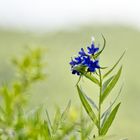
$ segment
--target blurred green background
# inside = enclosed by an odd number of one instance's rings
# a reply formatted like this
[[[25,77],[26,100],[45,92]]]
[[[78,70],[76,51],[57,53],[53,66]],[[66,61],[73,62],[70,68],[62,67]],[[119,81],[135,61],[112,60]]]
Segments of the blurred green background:
[[[86,48],[87,45],[90,45],[91,40],[91,36],[94,36],[97,44],[99,43],[102,47],[103,41],[101,35],[102,33],[105,37],[107,42],[105,51],[102,55],[100,64],[104,66],[110,66],[115,63],[125,49],[126,50],[126,54],[122,62],[123,64],[123,71],[122,78],[119,84],[124,83],[124,87],[120,99],[122,103],[120,110],[114,123],[112,129],[111,127],[110,133],[116,134],[122,137],[127,137],[131,140],[140,140],[140,106],[140,87],[139,76],[140,66],[138,61],[140,60],[140,32],[137,30],[130,27],[120,26],[119,25],[113,26],[97,26],[92,25],[80,27],[76,29],[62,30],[56,32],[38,33],[24,32],[13,30],[0,29],[0,81],[1,85],[6,82],[6,83],[12,81],[16,75],[15,70],[10,63],[10,59],[14,56],[18,56],[23,55],[26,51],[26,46],[35,47],[42,47],[46,49],[45,60],[47,65],[45,70],[47,74],[47,80],[38,84],[36,84],[31,92],[31,95],[27,95],[30,99],[30,106],[33,107],[43,104],[48,107],[50,112],[55,108],[55,105],[59,105],[63,109],[71,98],[73,106],[79,107],[81,104],[79,100],[75,85],[78,79],[78,77],[71,74],[70,69],[69,62],[73,56],[77,55],[77,53],[80,49],[82,47]],[[85,82],[86,80],[84,78],[82,84],[86,93],[90,95],[93,99],[97,97],[97,89],[92,87],[91,83],[88,80],[89,86]],[[114,97],[117,90],[114,90]]]

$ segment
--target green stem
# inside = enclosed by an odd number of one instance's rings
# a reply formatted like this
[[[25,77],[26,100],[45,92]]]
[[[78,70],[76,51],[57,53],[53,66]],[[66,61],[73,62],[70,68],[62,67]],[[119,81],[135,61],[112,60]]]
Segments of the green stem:
[[[100,81],[100,85],[99,98],[99,110],[98,115],[99,125],[98,134],[100,137],[101,133],[101,101],[102,87],[102,79],[101,70],[99,68],[99,75]]]

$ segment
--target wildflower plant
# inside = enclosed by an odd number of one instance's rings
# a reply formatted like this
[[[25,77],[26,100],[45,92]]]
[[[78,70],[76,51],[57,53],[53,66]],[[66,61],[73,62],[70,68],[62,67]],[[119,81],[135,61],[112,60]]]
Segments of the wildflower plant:
[[[106,45],[106,41],[103,35],[102,35],[104,43],[102,49],[100,50],[98,46],[97,48],[93,39],[92,42],[90,46],[88,46],[86,52],[83,47],[78,53],[78,57],[72,58],[70,63],[72,74],[78,75],[79,79],[76,85],[80,99],[85,110],[88,115],[96,127],[98,132],[99,133],[95,134],[95,130],[93,136],[96,137],[104,137],[107,133],[112,124],[113,120],[114,120],[120,106],[121,102],[120,102],[115,106],[116,101],[122,89],[122,87],[121,87],[119,92],[115,99],[110,101],[109,107],[106,108],[106,110],[102,110],[106,107],[104,107],[104,103],[106,102],[107,98],[117,83],[121,75],[122,69],[122,65],[119,69],[118,72],[114,75],[112,75],[112,71],[116,68],[120,61],[123,57],[125,53],[126,52],[124,52],[115,64],[108,71],[108,67],[102,67],[100,64],[99,58],[102,53],[104,50]],[[88,79],[93,83],[98,86],[99,90],[98,99],[98,106],[93,99],[92,99],[86,94],[83,91],[79,84],[81,77],[84,77]]]
[[[69,101],[67,107],[62,111],[58,106],[55,113],[55,114],[50,116],[45,106],[45,111],[43,107],[31,108],[31,110],[27,110],[28,106],[28,102],[30,102],[29,94],[31,90],[30,90],[34,84],[43,80],[46,78],[46,73],[44,72],[44,68],[46,63],[43,58],[45,52],[40,48],[32,49],[28,49],[28,53],[21,57],[12,59],[12,62],[16,68],[17,77],[10,83],[5,84],[0,87],[0,140],[81,140],[92,140],[100,136],[99,140],[107,139],[111,137],[104,137],[107,133],[115,117],[120,105],[120,102],[114,107],[116,101],[120,93],[122,88],[120,90],[116,97],[105,111],[103,111],[104,103],[114,87],[118,81],[122,70],[122,65],[116,75],[109,77],[109,76],[119,63],[122,58],[124,54],[124,52],[116,63],[111,69],[104,73],[102,72],[106,70],[106,67],[102,67],[100,64],[99,57],[102,53],[105,47],[106,41],[103,36],[104,42],[103,48],[101,50],[95,46],[95,42],[93,40],[91,46],[87,47],[87,52],[82,47],[78,54],[79,55],[70,61],[72,74],[78,75],[79,79],[76,85],[79,95],[81,102],[92,122],[91,123],[89,118],[86,118],[82,110],[80,112],[71,109],[71,101]],[[85,77],[99,87],[99,92],[98,105],[90,98],[83,91],[79,85],[81,77]],[[94,127],[95,125],[99,133],[95,135]]]

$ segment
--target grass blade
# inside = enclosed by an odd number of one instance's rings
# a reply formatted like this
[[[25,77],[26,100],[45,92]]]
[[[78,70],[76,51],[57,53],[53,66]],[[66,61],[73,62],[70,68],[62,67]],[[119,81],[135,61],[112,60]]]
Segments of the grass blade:
[[[118,110],[121,103],[119,103],[112,111],[108,118],[104,124],[101,130],[101,135],[106,135],[106,134],[108,131],[113,121],[114,120]]]
[[[118,94],[114,100],[106,110],[102,115],[101,118],[102,120],[103,118],[102,123],[102,127],[110,114],[111,112],[111,110],[112,108],[119,96],[122,90],[123,86],[124,85],[122,85]]]
[[[98,124],[98,120],[96,116],[88,102],[82,91],[78,85],[77,84],[77,88],[79,96],[83,106],[85,109],[87,113],[91,119],[97,127],[98,128],[99,127]]]
[[[104,100],[109,94],[116,84],[120,77],[122,69],[122,65],[118,72],[114,77],[107,87],[106,88],[103,93],[101,97],[101,102],[102,104]]]
[[[61,116],[61,121],[64,121],[67,117],[68,113],[70,109],[71,103],[71,99],[68,103],[68,104],[63,112]]]
[[[123,85],[122,85],[118,93],[118,94],[114,100],[106,110],[102,115],[101,119],[102,118],[104,118],[104,115],[108,112],[110,111],[108,110],[112,110],[111,109],[119,97],[123,88]]]
[[[114,77],[113,75],[112,77],[111,77],[107,80],[105,81],[103,85],[102,92],[103,93],[106,88],[111,81]]]
[[[120,58],[118,60],[115,64],[108,72],[104,74],[103,78],[107,77],[115,68],[119,63],[123,57],[126,51],[124,51]]]
[[[47,120],[48,126],[50,126],[52,130],[52,127],[52,126],[49,114],[47,109],[46,110]]]
[[[104,36],[102,35],[103,40],[104,42],[103,47],[99,52],[94,55],[94,59],[95,59],[102,53],[105,48],[106,44],[106,40]]]
[[[88,79],[95,83],[95,84],[100,85],[100,84],[97,78],[92,75],[89,73],[83,73],[84,76]]]
[[[86,98],[91,104],[95,109],[96,107],[97,112],[99,110],[96,104],[91,98],[86,95],[84,95]]]
[[[52,127],[53,129],[53,133],[54,135],[59,128],[61,117],[60,108],[57,108],[54,119]]]
[[[93,82],[98,85],[100,85],[99,82],[99,80],[94,76],[90,73],[85,71],[85,67],[78,66],[77,65],[74,69],[81,73],[81,75],[77,83],[77,86],[81,78],[81,76],[85,76],[85,77]]]
[[[51,140],[51,133],[49,127],[49,125],[47,121],[44,121],[44,125],[43,126],[45,130],[45,134],[44,135],[46,136],[47,140]]]
[[[101,117],[102,121],[101,127],[103,127],[104,124],[111,112],[111,108],[112,109],[110,104],[110,107],[105,111]]]

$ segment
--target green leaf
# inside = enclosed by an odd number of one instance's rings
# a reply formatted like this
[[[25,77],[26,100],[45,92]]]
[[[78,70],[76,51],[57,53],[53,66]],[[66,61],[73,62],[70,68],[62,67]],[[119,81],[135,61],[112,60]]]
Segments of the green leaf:
[[[108,118],[101,129],[101,135],[106,135],[106,134],[108,131],[113,121],[114,120],[118,110],[121,103],[119,103],[112,111]]]
[[[52,139],[55,140],[62,140],[66,139],[65,136],[66,138],[69,134],[70,136],[70,134],[75,128],[76,124],[74,122],[74,124],[63,128],[63,130],[61,134],[59,136],[57,133],[56,138]]]
[[[91,98],[86,95],[84,95],[86,98],[91,104],[95,109],[96,107],[97,112],[99,110],[96,104]]]
[[[92,75],[89,73],[84,73],[83,75],[90,80],[95,83],[95,84],[100,85],[100,84],[97,78]]]
[[[85,77],[93,82],[98,85],[100,85],[98,79],[90,73],[88,72],[86,72],[85,67],[86,66],[77,66],[73,68],[75,69],[73,70],[76,70],[81,73],[81,76],[85,76]],[[78,84],[81,78],[82,77],[80,77],[77,83]]]
[[[120,77],[122,69],[122,65],[118,72],[114,77],[107,87],[106,88],[101,96],[101,102],[102,104],[104,100],[109,94],[116,84]]]
[[[107,80],[105,81],[103,85],[102,92],[103,93],[106,88],[111,81],[114,77],[113,75],[112,77],[111,77]]]
[[[71,99],[68,103],[68,104],[63,112],[61,116],[61,121],[64,121],[67,117],[68,113],[70,109],[71,103]]]
[[[77,88],[81,102],[82,102],[83,106],[85,109],[87,113],[91,119],[97,127],[98,128],[99,127],[98,124],[98,120],[96,116],[88,102],[86,98],[83,93],[83,92],[77,84]]]
[[[44,134],[47,139],[47,140],[51,140],[51,133],[49,127],[49,125],[47,121],[44,121],[43,129],[45,129],[45,133]]]
[[[60,121],[61,119],[61,115],[60,108],[57,108],[54,119],[52,127],[53,129],[53,134],[57,133],[56,132],[59,128]]]
[[[92,81],[94,83],[98,85],[100,85],[100,84],[97,78],[89,73],[85,72],[87,73],[84,72],[83,74],[81,71],[82,75],[83,75],[88,79]]]
[[[43,106],[39,106],[35,111],[33,115],[34,124],[38,124],[39,123],[41,119],[42,107]]]
[[[101,126],[102,128],[104,124],[111,112],[111,108],[112,110],[111,106],[111,104],[108,109],[105,111],[101,117],[102,120],[103,118]]]
[[[111,110],[113,106],[118,98],[122,90],[123,86],[124,85],[122,85],[118,93],[118,94],[114,100],[106,110],[102,115],[101,118],[102,120],[103,118],[102,122],[102,126],[103,126],[108,117],[111,112]]]
[[[123,86],[124,85],[122,85],[118,93],[118,94],[114,100],[106,110],[103,114],[102,113],[101,119],[104,118],[105,115],[108,114],[108,111],[109,113],[111,109],[113,105],[114,105],[118,98],[121,93]]]
[[[124,51],[120,58],[118,60],[115,64],[108,72],[104,74],[103,78],[107,77],[115,68],[119,63],[123,57],[126,51]]]
[[[47,109],[46,110],[47,120],[48,126],[50,126],[52,130],[52,127],[52,126],[49,114]]]
[[[103,40],[104,42],[103,47],[99,52],[94,55],[94,59],[95,59],[102,53],[105,48],[106,44],[106,40],[104,36],[102,35]]]

